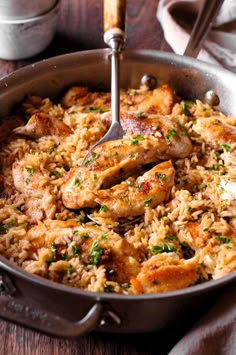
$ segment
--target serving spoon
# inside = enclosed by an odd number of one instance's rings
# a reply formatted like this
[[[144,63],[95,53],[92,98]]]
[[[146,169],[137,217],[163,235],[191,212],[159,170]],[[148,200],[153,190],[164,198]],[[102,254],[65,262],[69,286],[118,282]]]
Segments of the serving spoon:
[[[124,45],[125,39],[125,28],[126,6],[126,0],[104,0],[104,40],[107,45],[111,48],[111,108],[112,120],[111,125],[109,129],[105,135],[97,142],[92,146],[85,156],[83,160],[82,165],[84,165],[87,160],[88,156],[92,153],[95,147],[107,141],[115,140],[123,137],[125,133],[121,125],[120,120],[120,58],[122,50]]]

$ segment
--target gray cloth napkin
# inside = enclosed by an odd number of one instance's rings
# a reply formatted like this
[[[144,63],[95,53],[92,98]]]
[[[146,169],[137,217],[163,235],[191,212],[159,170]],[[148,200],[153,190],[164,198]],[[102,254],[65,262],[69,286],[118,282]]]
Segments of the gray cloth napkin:
[[[226,68],[236,73],[236,0],[224,0],[223,4],[215,21],[203,45],[203,47],[198,56],[198,59],[216,64]],[[202,0],[160,0],[157,11],[157,18],[161,25],[164,33],[165,39],[177,54],[183,54],[187,45],[192,28],[198,12],[202,5]]]
[[[172,349],[167,355],[235,355],[236,353],[236,284],[234,283],[226,288],[220,295],[209,310],[183,337]]]

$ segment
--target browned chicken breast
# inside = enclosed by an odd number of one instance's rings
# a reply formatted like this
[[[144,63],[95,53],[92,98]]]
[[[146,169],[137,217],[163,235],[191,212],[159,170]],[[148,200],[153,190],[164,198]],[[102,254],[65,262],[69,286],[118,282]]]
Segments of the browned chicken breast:
[[[145,207],[149,206],[153,208],[159,204],[167,200],[174,182],[175,171],[170,160],[159,164],[147,172],[143,176],[139,176],[136,180],[134,178],[130,178],[120,184],[116,185],[110,189],[104,190],[100,190],[95,193],[95,201],[106,208],[104,208],[99,211],[98,215],[106,217],[112,217],[115,219],[121,217],[142,215],[144,213]]]
[[[27,234],[26,238],[33,241],[33,245],[37,245],[37,248],[49,247],[53,249],[53,255],[51,257],[55,263],[59,263],[58,274],[62,273],[63,266],[66,268],[70,265],[69,260],[76,256],[79,257],[83,264],[90,265],[95,265],[98,267],[102,264],[107,270],[107,280],[114,281],[121,283],[125,282],[129,282],[130,278],[136,276],[140,270],[139,262],[140,258],[140,254],[133,245],[113,231],[104,230],[97,226],[89,224],[81,225],[77,222],[73,221],[56,221],[48,220],[43,223],[30,229]],[[47,263],[48,259],[43,261]],[[53,269],[56,270],[56,265]]]
[[[45,113],[39,112],[40,113],[36,113],[31,117],[26,125],[21,127],[18,127],[14,129],[14,133],[24,135],[33,138],[37,139],[44,136],[52,135],[63,136],[67,136],[72,133],[71,129],[65,124],[57,118],[56,117],[52,117]]]
[[[148,117],[141,113],[141,114],[134,113],[122,112],[120,118],[122,127],[125,132],[129,134],[137,134],[154,136],[158,138],[164,138],[168,144],[168,152],[170,156],[177,157],[183,157],[187,156],[191,153],[192,149],[192,144],[189,138],[186,133],[186,130],[167,116],[153,115],[148,115]],[[111,112],[101,114],[101,119],[106,127],[109,128],[111,123]]]
[[[178,259],[175,255],[170,255],[158,254],[153,256],[142,264],[142,267],[140,272],[136,278],[131,279],[131,288],[132,292],[136,294],[149,293],[158,293],[181,289],[188,287],[196,283],[199,278],[199,275],[197,271],[198,258],[194,258],[187,260],[182,259]]]
[[[106,142],[96,147],[91,157],[85,163],[86,166],[72,168],[66,176],[64,182],[61,187],[62,197],[63,202],[66,207],[76,209],[86,207],[96,207],[95,194],[101,187],[108,188],[116,183],[117,179],[121,179],[127,172],[144,164],[155,162],[162,159],[169,159],[171,156],[169,148],[175,145],[172,141],[175,141],[176,137],[169,137],[168,143],[164,138],[160,139],[153,137],[145,137],[139,135],[135,136],[127,136],[119,140]],[[176,155],[177,151],[178,144],[176,142]],[[185,152],[178,152],[181,156]]]
[[[55,214],[56,208],[56,197],[53,192],[49,182],[48,178],[43,176],[38,166],[27,165],[25,161],[23,160],[19,162],[18,161],[14,162],[12,166],[12,173],[15,189],[29,197],[24,200],[24,211],[29,218],[32,223],[36,223],[37,221],[41,220],[46,217],[49,218],[53,218]]]
[[[121,91],[120,99],[121,111],[131,111],[151,113],[156,113],[165,115],[170,114],[174,105],[177,101],[177,97],[172,89],[169,85],[163,85],[151,91],[143,87],[142,89]],[[89,110],[95,110],[99,112],[109,111],[111,107],[111,95],[107,92],[91,92],[85,87],[74,86],[66,92],[61,101],[62,105],[66,108],[79,104],[79,106]]]
[[[236,127],[228,123],[231,122],[230,118],[226,118],[215,116],[211,117],[206,117],[198,118],[195,125],[193,125],[193,130],[199,134],[207,143],[217,148],[225,144],[229,145],[236,142]]]

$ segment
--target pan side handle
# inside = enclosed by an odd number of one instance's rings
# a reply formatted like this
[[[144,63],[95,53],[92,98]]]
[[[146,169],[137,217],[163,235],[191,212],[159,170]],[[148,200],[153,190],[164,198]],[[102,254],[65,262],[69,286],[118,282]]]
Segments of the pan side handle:
[[[23,303],[16,300],[9,296],[0,296],[0,316],[5,319],[50,335],[61,337],[76,337],[88,334],[97,327],[100,321],[103,310],[103,303],[96,303],[89,311],[84,318],[77,322],[71,322],[50,312],[39,309],[35,309]]]
[[[84,335],[90,332],[100,325],[101,326],[103,321],[105,309],[105,304],[99,302],[95,303],[84,317],[79,321],[75,322],[69,321],[51,312],[46,311],[41,308],[32,308],[29,304],[14,297],[17,290],[7,273],[0,270],[0,317],[47,334],[62,337],[76,337]]]

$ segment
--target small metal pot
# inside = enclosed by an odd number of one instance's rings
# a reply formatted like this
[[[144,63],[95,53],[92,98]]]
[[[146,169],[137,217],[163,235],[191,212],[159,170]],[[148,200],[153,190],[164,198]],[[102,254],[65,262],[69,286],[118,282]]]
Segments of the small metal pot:
[[[11,20],[18,20],[38,16],[49,11],[56,3],[58,1],[54,0],[0,0],[0,19]]]
[[[57,24],[61,0],[57,0],[55,6],[48,11],[40,15],[32,17],[21,17],[18,19],[13,19],[8,17],[0,18],[0,58],[7,60],[17,60],[29,58],[42,52],[50,43],[55,35]]]
[[[201,314],[210,300],[215,297],[229,284],[236,282],[236,271],[220,279],[193,286],[186,289],[161,294],[131,295],[124,295],[89,292],[56,283],[28,273],[0,256],[0,316],[13,321],[53,335],[68,337],[78,336],[93,330],[99,331],[128,333],[135,332],[145,332],[166,329],[186,324]],[[199,98],[204,101],[207,93],[212,89],[220,101],[218,108],[228,114],[236,114],[236,76],[230,72],[194,59],[156,51],[143,51],[126,51],[121,65],[121,87],[139,87],[142,77],[146,74],[156,77],[158,84],[169,83],[182,98],[189,99]],[[0,82],[0,115],[6,115],[28,94],[47,96],[61,95],[65,89],[75,84],[93,86],[102,82],[109,90],[110,84],[110,66],[108,50],[97,50],[64,55],[43,61],[21,69],[4,78]]]

